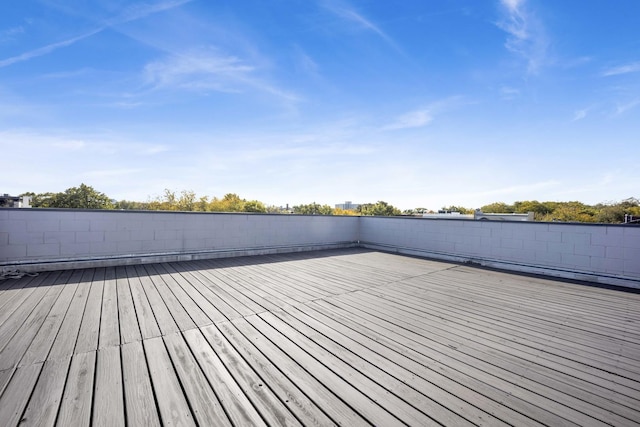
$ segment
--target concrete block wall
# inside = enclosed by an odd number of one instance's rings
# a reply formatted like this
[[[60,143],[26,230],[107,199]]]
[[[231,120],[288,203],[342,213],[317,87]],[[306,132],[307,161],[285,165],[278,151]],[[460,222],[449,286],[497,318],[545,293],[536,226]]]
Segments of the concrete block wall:
[[[522,222],[369,217],[362,217],[360,224],[360,238],[362,246],[389,250],[396,252],[463,262],[472,262],[487,266],[524,272],[539,273],[567,278],[640,288],[640,226],[589,224]]]
[[[640,288],[640,227],[636,226],[405,218],[196,213],[178,212],[93,211],[41,209],[0,209],[0,269],[18,269],[26,271],[181,260],[359,246],[427,257],[464,262],[471,262],[493,267],[624,286]]]
[[[115,264],[180,260],[202,258],[342,247],[358,244],[358,217],[203,213],[181,212],[96,211],[40,209],[0,209],[0,266],[32,271],[55,268],[73,268],[84,266]]]

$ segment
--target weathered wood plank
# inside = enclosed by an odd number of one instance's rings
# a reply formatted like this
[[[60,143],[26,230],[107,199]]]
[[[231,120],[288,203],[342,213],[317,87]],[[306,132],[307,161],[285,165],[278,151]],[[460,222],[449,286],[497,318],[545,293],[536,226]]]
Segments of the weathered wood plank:
[[[118,301],[116,279],[116,272],[114,267],[108,267],[105,272],[105,277],[103,289],[100,327],[99,332],[99,343],[98,348],[110,347],[119,345],[121,341],[120,336],[120,331],[118,313]]]
[[[10,290],[21,289],[28,285],[38,274],[32,274],[34,273],[17,278],[10,278],[0,279],[0,298],[3,298],[5,292]],[[1,303],[0,306],[1,309]]]
[[[180,334],[172,334],[163,337],[167,349],[192,410],[195,419],[199,425],[231,426],[232,425],[221,405],[218,398],[208,382],[206,377],[203,373],[183,338]]]
[[[20,365],[25,365],[33,363],[45,361],[62,324],[65,316],[77,287],[77,283],[70,283],[65,285],[63,289],[33,340],[24,355],[20,361]]]
[[[129,282],[125,271],[123,267],[116,267],[116,286],[118,306],[118,320],[120,331],[120,344],[124,344],[129,342],[138,341],[142,339],[131,293],[129,286]]]
[[[132,295],[141,335],[143,339],[157,337],[161,335],[153,310],[147,298],[142,284],[140,279],[137,275],[135,268],[127,265],[126,270],[129,281],[130,289]]]
[[[609,376],[608,371],[601,371],[602,362],[596,360],[589,362],[585,361],[580,365],[569,359],[543,351],[539,348],[528,348],[518,343],[511,341],[506,345],[490,337],[483,331],[479,330],[472,333],[467,332],[471,327],[460,329],[430,318],[430,316],[417,314],[412,307],[398,307],[394,301],[386,300],[382,301],[373,299],[365,294],[356,296],[352,295],[346,295],[340,299],[357,305],[369,313],[374,315],[381,307],[385,309],[390,319],[406,329],[419,334],[426,334],[433,340],[445,346],[454,347],[460,350],[469,348],[470,355],[484,361],[495,352],[500,359],[508,360],[509,356],[518,360],[539,364],[546,368],[553,369],[561,372],[567,369],[582,371],[586,376],[602,378]],[[618,384],[627,387],[637,387],[640,383],[630,378],[617,376],[611,378]],[[602,381],[596,379],[596,383],[606,386]],[[551,392],[546,391],[540,394],[547,395]],[[525,367],[525,372],[531,367]]]
[[[250,292],[246,292],[242,287],[237,286],[237,283],[229,277],[226,271],[227,268],[208,270],[207,272],[217,286],[224,291],[229,298],[231,298],[243,307],[239,312],[244,313],[244,309],[246,308],[248,314],[265,311],[265,308],[257,301],[253,298]]]
[[[329,381],[323,376],[321,382],[299,364],[297,359],[298,353],[291,354],[289,348],[283,349],[274,344],[244,318],[231,321],[234,326],[254,345],[271,360],[275,363],[278,368],[285,372],[290,381],[295,384],[319,407],[338,424],[357,426],[370,424],[352,407],[334,393],[341,392],[330,387],[334,381],[339,382],[340,387],[346,387],[341,391],[354,389],[345,382],[337,380],[332,375],[328,375]],[[385,421],[392,421],[390,425],[397,425],[399,421],[380,411],[379,413]],[[364,406],[365,402],[359,392],[355,391],[355,398]],[[229,328],[222,328],[223,333]],[[289,393],[296,395],[292,389]]]
[[[323,352],[318,346],[312,346],[311,353],[317,354],[323,362],[319,362],[307,350],[312,345],[291,329],[286,328],[284,324],[277,325],[285,331],[278,330],[258,316],[249,316],[244,319],[296,361],[303,368],[317,378],[322,378],[323,385],[329,389],[358,412],[364,418],[370,422],[387,426],[408,424],[423,425],[436,425],[436,422],[407,404],[396,396],[381,389],[379,385],[368,379],[355,370],[349,370],[327,352]],[[461,425],[465,425],[464,419],[459,418]],[[384,400],[384,407],[379,404]],[[291,334],[288,338],[284,334]],[[306,349],[298,346],[303,345]]]
[[[23,303],[35,290],[39,288],[41,284],[51,285],[61,283],[57,279],[61,273],[59,272],[43,272],[34,277],[30,277],[23,283],[24,277],[17,281],[20,285],[12,287],[0,295],[0,325],[2,325],[15,309],[23,305]],[[69,271],[64,275],[68,279],[73,272]]]
[[[179,263],[175,264],[171,263],[171,267],[181,275],[188,284],[188,286],[184,286],[185,290],[214,323],[228,320],[228,318],[234,318],[239,316],[238,312],[232,308],[216,294],[206,285],[207,281],[205,276],[186,268]]]
[[[338,424],[330,418],[331,415],[324,412],[320,409],[313,399],[313,391],[310,398],[298,387],[303,387],[302,381],[295,382],[282,372],[280,368],[291,374],[295,374],[291,368],[295,369],[295,365],[280,363],[276,366],[271,360],[279,361],[276,359],[270,359],[267,355],[276,355],[275,350],[273,353],[263,346],[264,354],[253,345],[261,338],[248,339],[230,322],[225,322],[217,325],[219,330],[263,381],[251,382],[252,387],[260,393],[264,393],[263,388],[267,387],[272,390],[282,403],[286,405],[301,423],[306,426],[334,426]],[[323,395],[323,387],[318,384],[311,384],[317,394]],[[340,403],[337,407],[339,420],[345,418],[351,414],[347,408],[347,415],[342,415],[340,411]],[[354,425],[364,425],[361,421],[354,421]],[[352,419],[357,420],[357,416]]]
[[[528,403],[512,397],[509,392],[493,386],[488,382],[460,370],[461,367],[451,360],[443,358],[441,354],[433,351],[428,347],[410,339],[406,339],[395,330],[385,329],[363,317],[324,303],[320,301],[309,303],[316,311],[337,322],[347,326],[366,338],[365,343],[376,342],[408,359],[411,367],[417,371],[419,375],[426,377],[452,391],[457,390],[449,388],[457,383],[468,389],[473,390],[485,397],[498,403],[506,409],[500,409],[491,413],[501,419],[516,425],[541,425],[547,418],[546,410],[536,414],[538,407],[533,407]],[[564,424],[562,419],[554,418],[555,423]],[[524,415],[524,420],[518,418],[517,412]],[[457,396],[465,397],[467,393],[456,393]],[[470,403],[483,401],[469,399]],[[444,379],[440,380],[437,375],[441,375]],[[533,414],[533,418],[526,419]]]
[[[73,354],[79,331],[93,275],[93,270],[83,270],[81,278],[66,314],[57,336],[48,355],[48,359],[65,358],[70,355]]]
[[[464,297],[471,298],[484,304],[495,305],[501,310],[510,313],[518,313],[523,300],[527,300],[527,307],[528,315],[534,319],[543,320],[554,319],[558,322],[581,331],[588,331],[599,334],[605,337],[626,339],[626,340],[640,346],[640,332],[632,336],[625,336],[624,332],[618,329],[618,325],[625,325],[625,323],[607,322],[607,325],[601,325],[592,320],[598,317],[598,312],[603,311],[603,307],[599,307],[595,312],[584,310],[585,297],[575,298],[570,301],[564,301],[564,297],[554,295],[542,300],[538,295],[541,291],[540,287],[529,289],[519,296],[504,292],[500,289],[494,287],[488,288],[475,276],[468,273],[462,277],[459,269],[451,269],[445,272],[435,274],[428,279],[439,282],[439,286],[448,281],[455,282],[463,292]],[[509,280],[509,286],[517,286],[519,280],[518,276],[509,276],[504,273],[493,272],[497,276]],[[589,293],[591,288],[585,287],[584,292]],[[616,310],[608,312],[613,316]],[[572,316],[567,316],[567,311],[571,312]],[[632,293],[629,298],[634,298]]]
[[[162,334],[168,334],[177,332],[180,330],[167,307],[150,278],[149,278],[145,269],[141,266],[135,266],[136,274],[140,279],[141,284],[159,328]]]
[[[9,369],[17,365],[19,361],[24,355],[34,339],[55,303],[64,288],[64,285],[56,285],[49,287],[45,295],[34,308],[17,330],[13,337],[9,341],[0,353],[0,370]]]
[[[131,290],[129,287],[129,281],[124,267],[116,267],[116,291],[118,295],[118,323],[120,326],[120,344],[124,344],[135,341],[140,341],[142,338],[138,324],[138,319],[131,294]]]
[[[239,274],[237,267],[233,267],[234,264],[229,263],[229,266],[217,272],[226,277],[226,282],[238,292],[240,292],[249,298],[256,304],[252,309],[254,313],[261,312],[266,310],[277,309],[280,305],[280,301],[274,298],[260,287],[255,285],[250,274]],[[203,270],[207,269],[206,264],[196,260],[193,264]]]
[[[102,301],[105,272],[105,268],[100,268],[95,270],[88,296],[84,313],[75,349],[75,353],[81,353],[98,350],[99,341],[100,323],[102,308]]]
[[[164,425],[179,426],[195,426],[196,424],[186,399],[184,395],[179,381],[162,339],[161,337],[148,339],[143,341],[153,387],[161,417]]]
[[[459,425],[467,421],[479,425],[640,425],[640,295],[383,253],[356,249],[306,253],[45,273],[0,288],[0,408],[10,425],[92,424],[115,421],[117,425],[208,425],[213,420],[226,425],[367,425],[380,423],[410,425]],[[122,323],[140,328],[133,332]]]
[[[468,387],[458,381],[461,377],[447,377],[447,370],[434,364],[426,366],[409,357],[407,348],[372,332],[368,335],[359,324],[342,317],[325,314],[306,305],[303,309],[290,307],[286,311],[293,316],[313,326],[328,337],[377,366],[384,367],[390,374],[435,400],[444,407],[459,413],[478,424],[499,424],[503,421],[511,425],[526,426],[536,426],[540,424],[516,411],[502,405],[498,401],[482,394],[483,388]],[[498,421],[494,423],[494,417],[499,417]]]
[[[64,388],[70,365],[71,356],[56,360],[52,359],[45,362],[41,373],[28,404],[21,421],[20,426],[53,426],[55,422],[63,395]]]
[[[279,399],[270,387],[275,386],[270,380],[268,385],[260,377],[224,337],[215,326],[211,325],[200,329],[202,334],[224,366],[232,377],[231,383],[225,378],[226,374],[221,368],[216,373],[222,377],[216,382],[225,387],[234,398],[233,405],[240,405],[238,410],[250,412],[252,408],[242,404],[244,399],[240,396],[241,392],[249,399],[268,425],[277,425],[294,427],[301,425],[299,421]],[[200,340],[195,330],[185,332],[185,336],[191,347],[193,340]],[[237,423],[236,419],[243,418],[234,414],[234,410],[228,410],[231,420]],[[228,406],[229,398],[221,397],[222,404]]]
[[[262,269],[245,261],[242,265],[242,269],[237,273],[250,278],[249,282],[252,286],[263,290],[284,304],[294,304],[311,299],[308,294],[299,292],[293,284],[285,283],[277,280],[271,275],[266,274]],[[203,260],[205,266],[215,268],[215,265],[211,265]]]
[[[92,414],[92,426],[111,426],[116,427],[125,425],[124,406],[121,363],[119,347],[107,347],[97,351],[97,359],[94,392],[94,402]]]
[[[22,417],[23,412],[25,408],[42,368],[43,363],[36,363],[31,365],[26,366],[16,369],[0,398],[0,421],[4,426],[9,427],[17,426]]]
[[[0,352],[13,337],[34,309],[49,291],[52,286],[38,286],[32,291],[27,293],[27,297],[14,299],[13,303],[10,307],[5,307],[3,311],[0,311]]]
[[[247,266],[247,270],[257,273],[258,279],[266,284],[268,284],[269,288],[276,290],[282,294],[286,295],[295,300],[295,302],[303,302],[319,298],[325,295],[314,292],[307,287],[295,280],[291,280],[291,278],[281,273],[276,269],[267,269],[263,264],[256,266]]]
[[[78,354],[75,354],[72,359],[57,420],[56,425],[61,427],[72,426],[89,426],[90,422],[93,393],[96,351]]]
[[[447,293],[435,291],[428,284],[412,283],[400,283],[392,289],[379,288],[374,291],[378,294],[386,295],[399,301],[404,301],[424,311],[435,313],[445,319],[465,321],[467,320],[495,334],[504,333],[517,340],[522,339],[542,345],[577,353],[594,353],[598,357],[611,359],[622,365],[629,364],[636,373],[640,365],[640,361],[633,358],[639,351],[626,352],[625,343],[599,339],[584,341],[585,334],[576,334],[561,325],[552,325],[545,322],[535,320],[528,316],[526,310],[516,313],[507,314],[497,308],[471,302],[465,299],[458,298],[451,292]]]
[[[37,281],[33,278],[37,276],[29,276],[14,280],[8,280],[0,281],[0,286],[4,287],[0,292],[0,312],[6,311],[5,307],[9,307],[14,299],[17,298],[25,297],[30,293],[29,288],[32,291],[42,282],[49,278],[50,273],[45,272],[38,275],[39,279]],[[19,304],[14,305],[18,306]]]
[[[169,264],[160,264],[156,267],[163,272],[163,279],[174,295],[189,314],[194,323],[198,326],[202,326],[210,324],[213,322],[190,295],[196,295],[196,299],[198,300],[202,299],[201,295],[190,292],[186,292],[185,289],[191,289],[192,285],[179,273]]]
[[[507,374],[499,368],[482,359],[471,357],[460,351],[457,346],[450,347],[427,338],[409,329],[396,325],[392,322],[380,318],[380,309],[373,314],[365,310],[361,310],[339,301],[332,300],[331,304],[351,313],[354,317],[362,319],[372,323],[385,335],[390,333],[407,346],[414,349],[419,349],[420,353],[425,355],[432,361],[436,361],[463,372],[466,376],[486,383],[498,390],[508,391],[510,398],[506,405],[515,404],[514,410],[521,406],[527,415],[534,419],[555,425],[573,423],[578,423],[572,418],[588,420],[587,425],[602,425],[598,421],[565,407],[563,411],[557,412],[558,405],[553,401],[542,396],[533,394],[521,386],[519,378],[512,382],[500,377]],[[422,363],[429,363],[424,358]],[[572,416],[571,421],[567,417]]]
[[[576,342],[566,333],[566,329],[560,326],[541,330],[528,324],[526,316],[527,311],[523,308],[521,316],[500,316],[499,311],[495,309],[487,311],[475,304],[458,303],[451,307],[436,297],[424,299],[414,293],[404,292],[398,287],[391,289],[368,290],[367,293],[401,304],[410,310],[423,313],[428,317],[437,318],[461,330],[476,334],[481,334],[491,340],[502,342],[506,339],[522,350],[545,348],[545,351],[551,355],[576,361],[586,365],[601,363],[606,365],[606,370],[632,379],[640,369],[640,361],[606,350],[607,346],[618,347],[613,343],[604,343],[600,340],[586,340]],[[619,341],[619,347],[625,344]]]
[[[253,407],[225,366],[216,353],[205,339],[200,330],[191,330],[184,333],[187,342],[202,371],[213,388],[216,395],[233,425],[267,426],[264,421]]]
[[[359,347],[348,341],[348,347],[342,347],[331,339],[319,333],[318,329],[324,330],[324,326],[310,319],[304,319],[319,329],[313,328],[284,312],[276,312],[259,315],[279,331],[298,343],[303,341],[295,338],[297,333],[305,337],[304,341],[311,342],[322,347],[317,350],[307,344],[309,351],[315,356],[321,355],[325,351],[347,364],[348,368],[338,367],[339,370],[348,372],[353,367],[380,386],[443,425],[509,425],[500,420],[471,406],[466,402],[425,381],[420,381],[416,375],[398,368],[397,364],[391,364],[381,356],[365,347]],[[288,323],[289,330],[281,324],[273,321],[276,316],[279,321]],[[370,391],[369,387],[358,387]],[[333,336],[339,340],[341,336]],[[385,366],[384,370],[378,366]],[[454,412],[451,408],[457,408]],[[411,420],[409,424],[415,423]]]
[[[215,315],[214,322],[224,321],[230,319],[241,317],[241,314],[232,307],[209,287],[207,286],[208,282],[207,277],[200,272],[196,271],[182,271],[192,285],[204,299],[216,309],[212,313],[218,312],[222,315],[220,316]]]
[[[196,325],[180,302],[175,296],[167,285],[163,277],[162,270],[156,265],[150,264],[143,267],[148,271],[150,278],[173,318],[175,322],[180,330],[188,330],[196,327]]]
[[[6,370],[0,371],[0,396],[1,396],[6,386],[10,380],[14,372],[14,369],[10,369]]]
[[[126,408],[127,425],[132,426],[160,426],[160,419],[158,414],[155,400],[146,362],[146,360],[142,342],[134,342],[125,344],[121,347],[122,365],[122,370]]]

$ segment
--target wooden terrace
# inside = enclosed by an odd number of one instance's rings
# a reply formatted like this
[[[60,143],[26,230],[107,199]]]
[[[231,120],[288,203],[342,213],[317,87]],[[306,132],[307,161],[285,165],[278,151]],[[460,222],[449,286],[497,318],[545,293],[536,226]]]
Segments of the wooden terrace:
[[[180,426],[329,426],[430,426],[502,426],[623,426],[640,425],[640,294],[359,249],[351,249],[264,256],[49,272],[0,281],[0,426]]]

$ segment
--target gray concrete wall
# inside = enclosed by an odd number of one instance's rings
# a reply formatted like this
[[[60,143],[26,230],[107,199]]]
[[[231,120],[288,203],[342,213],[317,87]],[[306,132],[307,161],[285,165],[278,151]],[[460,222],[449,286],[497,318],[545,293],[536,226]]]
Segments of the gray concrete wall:
[[[55,268],[71,268],[100,265],[131,264],[141,262],[154,262],[297,251],[351,246],[358,243],[358,217],[243,214],[231,214],[179,212],[98,211],[38,209],[0,209],[0,267],[20,269],[24,271],[36,271]]]
[[[38,271],[55,269],[170,261],[298,251],[357,246],[453,261],[470,262],[492,267],[640,288],[640,227],[636,226],[402,218],[200,213],[172,212],[94,211],[41,209],[0,209],[0,268],[7,270]]]
[[[487,266],[525,272],[538,273],[573,279],[640,288],[640,226],[589,224],[522,222],[368,217],[362,217],[360,224],[360,238],[362,246],[421,256],[464,262],[471,262]]]

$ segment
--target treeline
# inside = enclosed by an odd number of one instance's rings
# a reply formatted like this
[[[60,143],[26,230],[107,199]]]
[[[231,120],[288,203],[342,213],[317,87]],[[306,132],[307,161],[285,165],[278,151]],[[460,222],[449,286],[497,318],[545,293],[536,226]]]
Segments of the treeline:
[[[269,205],[257,200],[247,200],[234,193],[229,193],[220,198],[204,196],[199,197],[192,191],[183,190],[179,193],[166,189],[162,195],[151,198],[145,202],[121,200],[115,200],[85,184],[57,193],[26,193],[20,194],[30,196],[32,207],[51,208],[101,209],[224,212],[285,213],[316,215],[370,215],[381,216],[420,215],[424,213],[431,213],[435,211],[425,208],[416,208],[403,211],[383,201],[361,204],[356,210],[345,210],[315,203],[295,205],[290,208]],[[483,206],[479,209],[486,213],[523,213],[534,212],[536,221],[587,222],[594,223],[621,223],[625,221],[625,215],[640,219],[640,201],[636,198],[630,198],[617,202],[588,205],[577,201],[561,202],[519,201],[512,204],[497,202]],[[474,213],[474,209],[452,205],[444,207],[438,210],[468,214]]]
[[[636,198],[629,198],[619,202],[609,203],[601,203],[594,205],[588,205],[577,201],[563,202],[548,202],[528,201],[516,202],[512,205],[501,203],[495,203],[482,207],[481,210],[488,213],[500,212],[513,213],[521,213],[534,212],[536,221],[570,221],[600,223],[622,223],[625,219],[625,214],[640,217],[640,201]]]
[[[621,223],[625,221],[625,215],[632,216],[637,219],[640,215],[640,201],[636,198],[629,198],[619,202],[601,203],[594,205],[588,205],[578,201],[562,202],[517,201],[512,204],[497,202],[483,206],[479,209],[485,213],[525,213],[534,212],[535,221],[587,222],[592,223]],[[440,209],[449,212],[459,212],[463,214],[472,214],[474,209],[451,205]],[[405,214],[433,212],[426,209],[419,208],[411,211],[405,211]]]
[[[257,200],[247,200],[234,193],[228,193],[221,198],[204,196],[199,197],[192,191],[184,190],[178,193],[169,189],[165,189],[164,193],[145,202],[123,200],[119,201],[110,198],[106,195],[83,183],[78,187],[73,187],[58,193],[42,193],[38,194],[31,192],[20,194],[31,197],[31,205],[36,208],[112,209],[119,210],[151,210],[174,211],[229,212],[264,213],[285,213],[317,215],[401,215],[401,211],[393,206],[383,201],[361,205],[357,210],[345,210],[315,203],[296,205],[291,208],[269,205]]]

